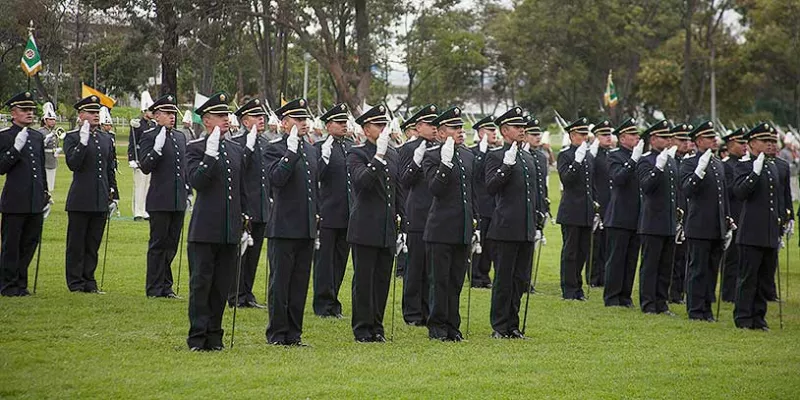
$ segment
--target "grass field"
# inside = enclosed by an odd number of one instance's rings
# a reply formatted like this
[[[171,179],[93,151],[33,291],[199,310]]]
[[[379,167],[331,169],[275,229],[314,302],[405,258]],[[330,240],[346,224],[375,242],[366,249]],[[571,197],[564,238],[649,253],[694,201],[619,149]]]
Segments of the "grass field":
[[[490,340],[489,310],[490,290],[473,290],[469,340],[459,344],[428,341],[426,329],[404,326],[400,313],[401,280],[397,280],[396,323],[393,344],[356,344],[350,331],[350,271],[341,292],[346,316],[342,321],[314,317],[309,292],[303,338],[311,348],[285,348],[266,345],[264,333],[267,319],[265,310],[243,309],[238,314],[235,349],[212,353],[189,353],[184,342],[188,328],[187,300],[147,299],[144,294],[145,262],[148,233],[147,223],[132,222],[130,208],[132,188],[131,172],[122,161],[119,178],[123,219],[112,219],[104,288],[106,295],[72,294],[66,289],[64,274],[66,215],[63,208],[71,176],[61,158],[58,171],[54,211],[45,224],[38,294],[27,298],[0,298],[0,398],[535,398],[693,398],[800,399],[800,254],[793,239],[789,298],[784,307],[785,329],[779,330],[777,303],[771,303],[767,317],[773,332],[744,331],[733,328],[731,305],[723,304],[721,323],[689,322],[683,307],[673,306],[678,318],[644,315],[636,309],[604,308],[600,290],[591,290],[588,303],[562,301],[559,294],[558,261],[561,243],[558,226],[549,225],[545,231],[548,241],[542,256],[538,287],[542,293],[531,296],[526,341]],[[265,269],[262,260],[254,293],[263,302]],[[188,295],[188,270],[184,254],[179,294]],[[550,176],[553,201],[557,205],[558,177]],[[226,312],[224,326],[229,333],[232,312]],[[466,317],[466,287],[462,297],[462,318]],[[391,310],[387,310],[386,327],[390,326]]]

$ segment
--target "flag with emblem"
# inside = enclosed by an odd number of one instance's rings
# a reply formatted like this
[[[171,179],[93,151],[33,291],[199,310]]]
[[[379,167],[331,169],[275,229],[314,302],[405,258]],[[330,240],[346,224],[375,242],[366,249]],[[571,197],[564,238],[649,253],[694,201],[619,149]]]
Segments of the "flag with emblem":
[[[612,77],[612,72],[610,69],[607,78],[607,83],[604,95],[604,104],[607,106],[612,108],[616,106],[618,102],[618,97]]]
[[[30,35],[21,60],[21,67],[26,74],[31,77],[37,74],[42,68],[42,63],[40,54],[32,33]]]

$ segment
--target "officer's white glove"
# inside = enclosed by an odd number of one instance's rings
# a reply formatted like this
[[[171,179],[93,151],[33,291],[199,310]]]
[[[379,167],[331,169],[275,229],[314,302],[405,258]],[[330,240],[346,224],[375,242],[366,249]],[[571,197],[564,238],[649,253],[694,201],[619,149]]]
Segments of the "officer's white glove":
[[[578,147],[575,152],[575,162],[580,163],[584,160],[588,150],[588,144],[585,142],[579,146]]]
[[[80,143],[85,146],[88,145],[89,136],[90,132],[90,126],[88,121],[83,121],[83,123],[80,129],[79,136],[80,134]]]
[[[139,167],[138,163],[134,160],[130,160],[132,161],[129,161],[129,167],[133,169],[135,169],[139,168]]]
[[[240,257],[244,255],[247,250],[248,247],[253,245],[253,240],[249,233],[245,231],[244,233],[243,231],[240,241]]]
[[[448,137],[445,142],[442,146],[440,151],[441,159],[442,163],[449,168],[453,168],[453,161],[452,161],[454,154],[454,140],[452,137]]]
[[[161,155],[166,139],[166,128],[162,127],[155,139],[153,149],[157,154]]]
[[[593,233],[597,231],[599,228],[599,230],[603,230],[604,229],[600,215],[596,213],[594,216],[593,221],[592,231]]]
[[[779,241],[779,248],[781,248],[781,249],[785,247],[786,243],[785,242],[784,237],[781,237]]]
[[[191,212],[193,208],[193,195],[191,194],[189,194],[186,201],[187,211]]]
[[[656,158],[656,166],[659,170],[663,171],[669,157],[668,151],[665,150],[658,154]]]
[[[418,167],[421,166],[426,150],[426,144],[425,140],[422,140],[418,147],[414,150],[413,157],[413,161]]]
[[[18,152],[22,150],[27,142],[28,138],[28,133],[27,126],[23,128],[18,132],[15,138],[14,145],[14,147]]]
[[[47,219],[51,211],[51,207],[54,203],[54,202],[51,197],[46,204],[43,209],[43,219]]]
[[[545,236],[544,236],[542,232],[542,236],[540,240],[540,245],[542,245],[542,246],[547,244],[547,240]]]
[[[482,137],[479,143],[479,150],[480,152],[485,154],[487,152],[488,148],[488,138],[489,134],[487,133]]]
[[[208,137],[206,143],[206,147],[205,154],[213,158],[218,158],[219,154],[220,131],[219,127],[215,127],[211,133]]]
[[[706,173],[706,169],[710,161],[712,154],[712,149],[707,149],[702,156],[701,155],[698,161],[698,164],[694,172],[700,179],[703,179]]]
[[[482,247],[480,241],[480,231],[476,230],[473,234],[471,246],[471,254],[481,254],[482,252]]]
[[[794,230],[794,220],[789,220],[786,225],[785,230],[785,235],[789,238],[791,238],[793,236]]]
[[[541,241],[543,237],[543,234],[542,230],[537,230],[535,234],[535,241]]]
[[[399,233],[397,236],[396,241],[395,256],[399,255],[403,250],[405,247],[405,233]]]
[[[332,147],[334,140],[332,135],[328,135],[327,139],[324,142],[321,147],[321,155],[323,160],[327,165],[329,162],[332,150]]]
[[[383,159],[388,149],[389,140],[390,138],[390,133],[387,125],[376,140],[376,155],[379,159]]]
[[[517,143],[513,142],[508,150],[505,151],[503,160],[503,164],[510,166],[515,165],[518,150]]]
[[[246,146],[250,151],[254,151],[255,147],[256,140],[258,135],[257,124],[253,124],[251,128],[246,137]]]
[[[119,200],[111,200],[108,207],[109,209],[109,217],[113,214],[119,214],[118,205]]]
[[[632,151],[631,158],[634,162],[638,162],[638,161],[641,157],[643,155],[644,145],[644,141],[642,140],[641,139],[633,149]]]
[[[296,126],[293,126],[287,139],[287,149],[292,152],[297,153],[299,142],[298,130]]]
[[[530,153],[530,143],[526,142],[522,145],[522,150],[526,152]]]
[[[599,148],[599,140],[596,138],[592,143],[589,149],[590,153],[593,155],[591,156],[596,156],[598,152]]]
[[[321,245],[319,231],[317,231],[317,234],[314,243],[314,248],[315,250],[319,250]]]
[[[729,247],[732,241],[733,235],[733,231],[731,230],[727,230],[724,239],[724,250],[727,250]]]
[[[667,153],[669,156],[670,157],[674,159],[676,155],[677,150],[677,146],[673,146],[668,149],[667,148]]]
[[[756,175],[760,175],[762,171],[764,163],[764,159],[765,157],[763,152],[759,154],[759,156],[754,160],[753,165],[753,171]]]

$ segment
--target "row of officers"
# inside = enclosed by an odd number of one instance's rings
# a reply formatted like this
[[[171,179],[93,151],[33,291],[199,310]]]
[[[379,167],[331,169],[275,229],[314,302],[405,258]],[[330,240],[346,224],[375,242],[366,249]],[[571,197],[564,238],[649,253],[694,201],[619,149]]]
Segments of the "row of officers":
[[[174,297],[171,271],[192,189],[196,198],[188,233],[190,282],[188,347],[197,351],[222,349],[222,315],[227,301],[237,306],[259,306],[251,290],[264,237],[268,238],[269,284],[267,342],[277,345],[302,345],[302,320],[314,257],[314,312],[322,316],[342,317],[338,293],[351,249],[354,263],[352,325],[354,337],[359,342],[385,342],[383,323],[394,259],[408,248],[404,268],[403,317],[407,324],[426,326],[431,339],[461,341],[459,297],[470,262],[472,285],[492,288],[491,323],[495,338],[523,338],[519,318],[521,296],[530,289],[535,242],[544,240],[542,232],[550,213],[547,191],[547,156],[539,150],[540,122],[515,106],[496,119],[485,117],[473,126],[480,140],[472,149],[465,146],[460,108],[425,106],[401,125],[410,139],[400,147],[390,146],[386,108],[376,105],[356,119],[368,140],[357,147],[347,138],[348,107],[340,103],[322,115],[329,137],[313,145],[305,141],[310,116],[305,99],[291,101],[276,111],[284,135],[269,141],[263,136],[266,108],[255,98],[236,111],[243,129],[230,132],[228,95],[218,92],[196,110],[205,129],[202,138],[189,141],[174,129],[177,107],[174,95],[162,96],[150,106],[154,122],[144,130],[137,144],[138,167],[152,179],[146,202],[150,220],[146,293],[152,297]],[[679,301],[686,271],[687,308],[691,319],[712,320],[716,268],[727,263],[738,271],[734,293],[736,326],[766,330],[765,314],[782,234],[793,229],[787,170],[774,156],[776,132],[768,123],[727,135],[731,157],[724,162],[712,154],[717,138],[712,124],[670,126],[662,120],[640,134],[631,119],[614,129],[607,120],[591,127],[598,140],[591,146],[585,141],[591,128],[584,117],[565,127],[571,143],[557,157],[563,192],[557,219],[562,231],[561,284],[564,299],[585,300],[581,274],[603,286],[607,306],[629,306],[636,263],[641,246],[640,307],[646,313],[667,313],[670,287],[678,293],[671,300]],[[75,104],[82,125],[65,136],[64,153],[74,175],[67,201],[67,284],[72,291],[97,292],[94,271],[106,218],[118,200],[113,164],[114,154],[112,138],[97,128],[100,105],[91,95]],[[14,125],[0,133],[0,172],[8,175],[0,204],[3,217],[2,294],[27,295],[27,269],[41,234],[42,220],[51,204],[42,168],[42,135],[30,127],[36,103],[27,91],[8,101]],[[686,268],[676,268],[676,248],[688,241]],[[618,135],[620,146],[610,150],[604,143],[610,134]],[[698,147],[695,155],[678,153],[691,140]],[[495,272],[491,284],[487,275],[493,263]]]

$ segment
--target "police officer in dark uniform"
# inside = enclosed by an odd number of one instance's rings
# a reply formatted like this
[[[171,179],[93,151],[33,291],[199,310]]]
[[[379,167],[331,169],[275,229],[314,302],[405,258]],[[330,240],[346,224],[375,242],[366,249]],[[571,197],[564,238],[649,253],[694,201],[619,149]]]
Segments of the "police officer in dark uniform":
[[[186,137],[174,129],[176,114],[178,110],[175,95],[169,94],[156,100],[148,110],[153,113],[156,125],[141,136],[140,147],[140,167],[142,172],[151,176],[151,183],[147,195],[146,209],[150,217],[150,236],[147,257],[146,296],[151,297],[179,298],[172,290],[173,279],[171,264],[177,253],[182,230],[189,191],[186,175]]]
[[[435,145],[438,141],[436,135],[436,127],[431,123],[437,116],[437,106],[430,104],[422,108],[409,119],[414,122],[420,139],[410,146],[403,146],[400,155],[400,182],[408,191],[407,199],[405,205],[408,259],[405,271],[403,290],[403,316],[406,323],[415,326],[424,326],[427,320],[429,307],[428,301],[429,287],[425,246],[423,239],[425,225],[433,197],[428,186],[427,180],[422,170],[422,164],[426,148]]]
[[[685,212],[688,208],[687,200],[682,187],[678,184],[677,189],[678,218],[681,225],[681,232],[676,234],[676,239],[675,254],[671,278],[669,299],[670,303],[677,304],[684,304],[685,285],[688,266],[686,254],[686,249],[688,245],[685,240],[685,236],[682,228],[685,217]],[[687,124],[676,124],[671,130],[671,146],[677,146],[675,160],[679,171],[684,160],[690,156],[692,143],[689,134],[694,126]]]
[[[405,133],[407,140],[395,150],[400,154],[406,154],[409,159],[416,148],[413,144],[417,144],[418,137],[414,121],[409,118],[400,125],[400,129]],[[402,185],[397,185],[397,211],[401,218],[401,227],[398,236],[398,241],[405,245],[407,234],[407,216],[405,210],[405,203],[409,194],[407,188]],[[408,261],[408,251],[397,254],[395,273],[397,277],[405,277],[405,267]]]
[[[36,130],[28,127],[33,124],[36,105],[32,93],[23,91],[5,102],[11,113],[12,123],[10,127],[0,130],[0,175],[6,175],[0,200],[0,212],[2,216],[2,248],[0,252],[0,294],[4,296],[30,296],[27,288],[28,268],[40,239],[43,225],[43,214],[50,201],[45,171],[44,136]]]
[[[492,297],[490,319],[493,330],[492,338],[525,338],[519,329],[519,314],[522,295],[529,289],[536,232],[542,228],[536,223],[543,220],[537,217],[542,203],[538,196],[533,158],[530,153],[521,150],[525,137],[526,122],[521,108],[515,106],[494,120],[499,129],[505,143],[502,147],[489,151],[485,165],[487,193],[495,197],[496,205],[487,235],[494,247],[495,274],[492,289]]]
[[[788,231],[794,231],[794,220],[793,207],[790,184],[791,179],[790,167],[789,163],[780,157],[776,157],[778,150],[777,144],[768,143],[767,150],[767,163],[775,163],[778,168],[778,179],[781,183],[782,187],[778,197],[778,208],[783,211],[783,235]],[[779,294],[777,293],[774,276],[776,272],[774,269],[771,273],[773,277],[767,297],[768,301],[778,301]]]
[[[266,226],[271,209],[270,190],[267,168],[266,153],[269,141],[263,134],[266,129],[266,111],[260,99],[255,98],[250,100],[240,107],[235,113],[241,124],[240,130],[231,138],[244,149],[247,159],[244,172],[245,188],[247,195],[246,213],[250,218],[250,235],[253,240],[253,244],[247,248],[241,262],[241,268],[238,285],[234,278],[231,284],[228,300],[229,306],[235,306],[245,308],[257,308],[262,309],[267,307],[258,303],[253,292],[253,287],[266,231]]]
[[[730,216],[734,221],[738,221],[741,212],[742,202],[735,194],[735,169],[741,158],[747,154],[747,141],[744,137],[747,132],[744,128],[739,128],[726,134],[723,138],[728,150],[728,156],[722,160],[724,166],[727,194],[729,200]],[[721,283],[722,287],[721,293],[722,301],[730,302],[734,302],[736,295],[736,289],[739,266],[739,246],[733,245],[728,247],[725,253],[725,260],[723,274]]]
[[[73,106],[78,111],[79,127],[67,133],[64,140],[64,149],[67,166],[73,173],[73,178],[66,201],[66,209],[68,216],[66,255],[66,279],[69,290],[75,292],[99,293],[94,275],[98,260],[98,252],[106,225],[106,220],[117,207],[119,197],[114,167],[115,153],[111,135],[99,129],[100,102],[97,96],[89,96],[82,99]]]
[[[464,145],[463,125],[460,108],[454,107],[443,112],[431,122],[438,127],[439,137],[446,139],[442,145],[435,145],[428,149],[422,167],[434,198],[427,219],[424,235],[428,257],[428,270],[431,287],[430,292],[430,312],[427,324],[429,332],[429,338],[444,341],[461,341],[459,301],[465,277],[477,214],[472,184],[474,177],[475,156],[471,150]]]
[[[778,138],[774,128],[769,123],[760,123],[744,135],[752,153],[742,157],[735,167],[735,180],[734,193],[742,202],[741,214],[738,220],[737,244],[741,261],[737,284],[737,295],[735,300],[734,319],[736,327],[746,329],[769,330],[765,317],[770,286],[774,279],[772,273],[777,267],[782,227],[785,217],[778,205],[784,189],[779,177],[777,164],[767,162],[767,146],[774,146]]]
[[[698,320],[715,321],[711,306],[714,301],[717,274],[726,239],[730,240],[734,226],[729,216],[728,196],[725,183],[724,166],[721,160],[712,154],[717,145],[713,122],[708,121],[697,126],[690,134],[698,149],[697,154],[685,160],[681,168],[681,183],[688,200],[688,207],[685,223],[685,232],[688,240],[689,274],[687,282],[687,308],[690,319]]]
[[[313,282],[313,306],[315,314],[320,316],[342,318],[342,305],[338,298],[339,291],[345,274],[350,248],[347,242],[347,229],[349,217],[351,188],[346,163],[347,153],[353,145],[352,141],[346,137],[348,116],[347,107],[343,102],[334,106],[318,118],[325,124],[328,135],[325,141],[318,141],[315,145],[320,155],[318,163],[319,199],[319,212],[320,216],[319,231],[319,248],[316,253]]]
[[[641,211],[638,226],[642,250],[642,258],[639,275],[640,308],[642,312],[649,314],[665,314],[671,316],[676,315],[668,308],[668,295],[675,243],[677,224],[677,197],[676,188],[679,184],[677,165],[674,158],[677,147],[669,147],[671,134],[668,121],[662,120],[653,125],[644,132],[644,136],[648,140],[651,150],[643,155],[637,164],[639,187],[642,194]]]
[[[363,129],[367,141],[350,149],[347,156],[347,167],[351,182],[352,207],[348,227],[348,241],[351,245],[353,254],[352,311],[352,328],[356,342],[385,342],[383,320],[391,279],[392,262],[395,249],[398,227],[396,202],[397,198],[396,191],[398,171],[398,153],[389,146],[390,134],[385,128],[388,123],[385,106],[380,105],[370,109],[355,120]]]
[[[489,115],[476,122],[472,127],[477,133],[480,141],[470,148],[474,155],[475,163],[472,183],[477,203],[477,211],[479,215],[479,228],[482,250],[480,254],[476,253],[472,255],[471,265],[472,269],[471,286],[477,288],[491,288],[491,280],[489,276],[492,262],[492,241],[486,238],[495,206],[494,196],[489,195],[486,188],[486,178],[485,160],[490,147],[494,147],[497,143],[496,134],[496,127],[493,116]]]
[[[602,120],[593,126],[591,130],[595,137],[594,141],[590,147],[590,151],[594,157],[594,168],[593,183],[596,200],[599,205],[599,215],[604,216],[610,201],[612,182],[609,173],[609,152],[612,146],[611,137],[613,128],[608,120]],[[605,266],[607,258],[607,237],[605,229],[597,229],[594,233],[592,265],[585,271],[586,282],[593,287],[602,287],[604,283]]]
[[[557,158],[559,176],[564,187],[556,221],[561,225],[563,244],[561,255],[561,278],[562,298],[569,300],[586,301],[582,287],[581,271],[588,260],[590,237],[593,233],[594,217],[597,207],[593,190],[594,158],[589,151],[589,145],[586,141],[589,131],[587,118],[580,118],[565,128],[569,136],[570,146],[562,149]]]
[[[201,118],[206,134],[201,138],[189,142],[187,146],[187,174],[190,185],[196,192],[195,202],[189,227],[187,248],[190,273],[190,291],[188,311],[190,323],[187,344],[191,351],[224,350],[222,320],[230,284],[235,277],[239,246],[245,233],[247,195],[245,190],[244,171],[246,160],[244,149],[230,138],[228,95],[220,92],[213,95],[195,111]]]
[[[311,116],[305,99],[294,99],[275,111],[282,124],[284,135],[271,141],[266,154],[273,201],[273,207],[267,227],[268,255],[270,264],[269,307],[270,320],[266,333],[268,343],[278,345],[303,346],[301,338],[304,311],[318,226],[317,197],[318,155],[316,149],[303,138],[310,130],[308,120]]]
[[[536,179],[537,199],[537,205],[540,212],[537,213],[537,225],[539,228],[536,233],[535,240],[539,242],[539,248],[541,251],[541,246],[546,243],[543,232],[544,227],[546,224],[546,219],[550,217],[548,191],[547,185],[548,171],[548,155],[541,146],[541,137],[542,131],[539,125],[539,120],[531,115],[526,116],[526,143],[523,149],[530,153],[534,161],[533,168],[534,173],[531,175]],[[535,293],[534,282],[532,281],[529,289],[531,293]]]
[[[642,157],[645,141],[640,139],[634,118],[628,118],[612,132],[618,137],[619,146],[609,152],[608,160],[611,185],[610,199],[604,215],[604,223],[606,232],[608,257],[606,261],[603,298],[605,306],[633,307],[632,292],[640,246],[640,240],[637,234],[640,205],[639,181],[637,173],[637,163]]]

